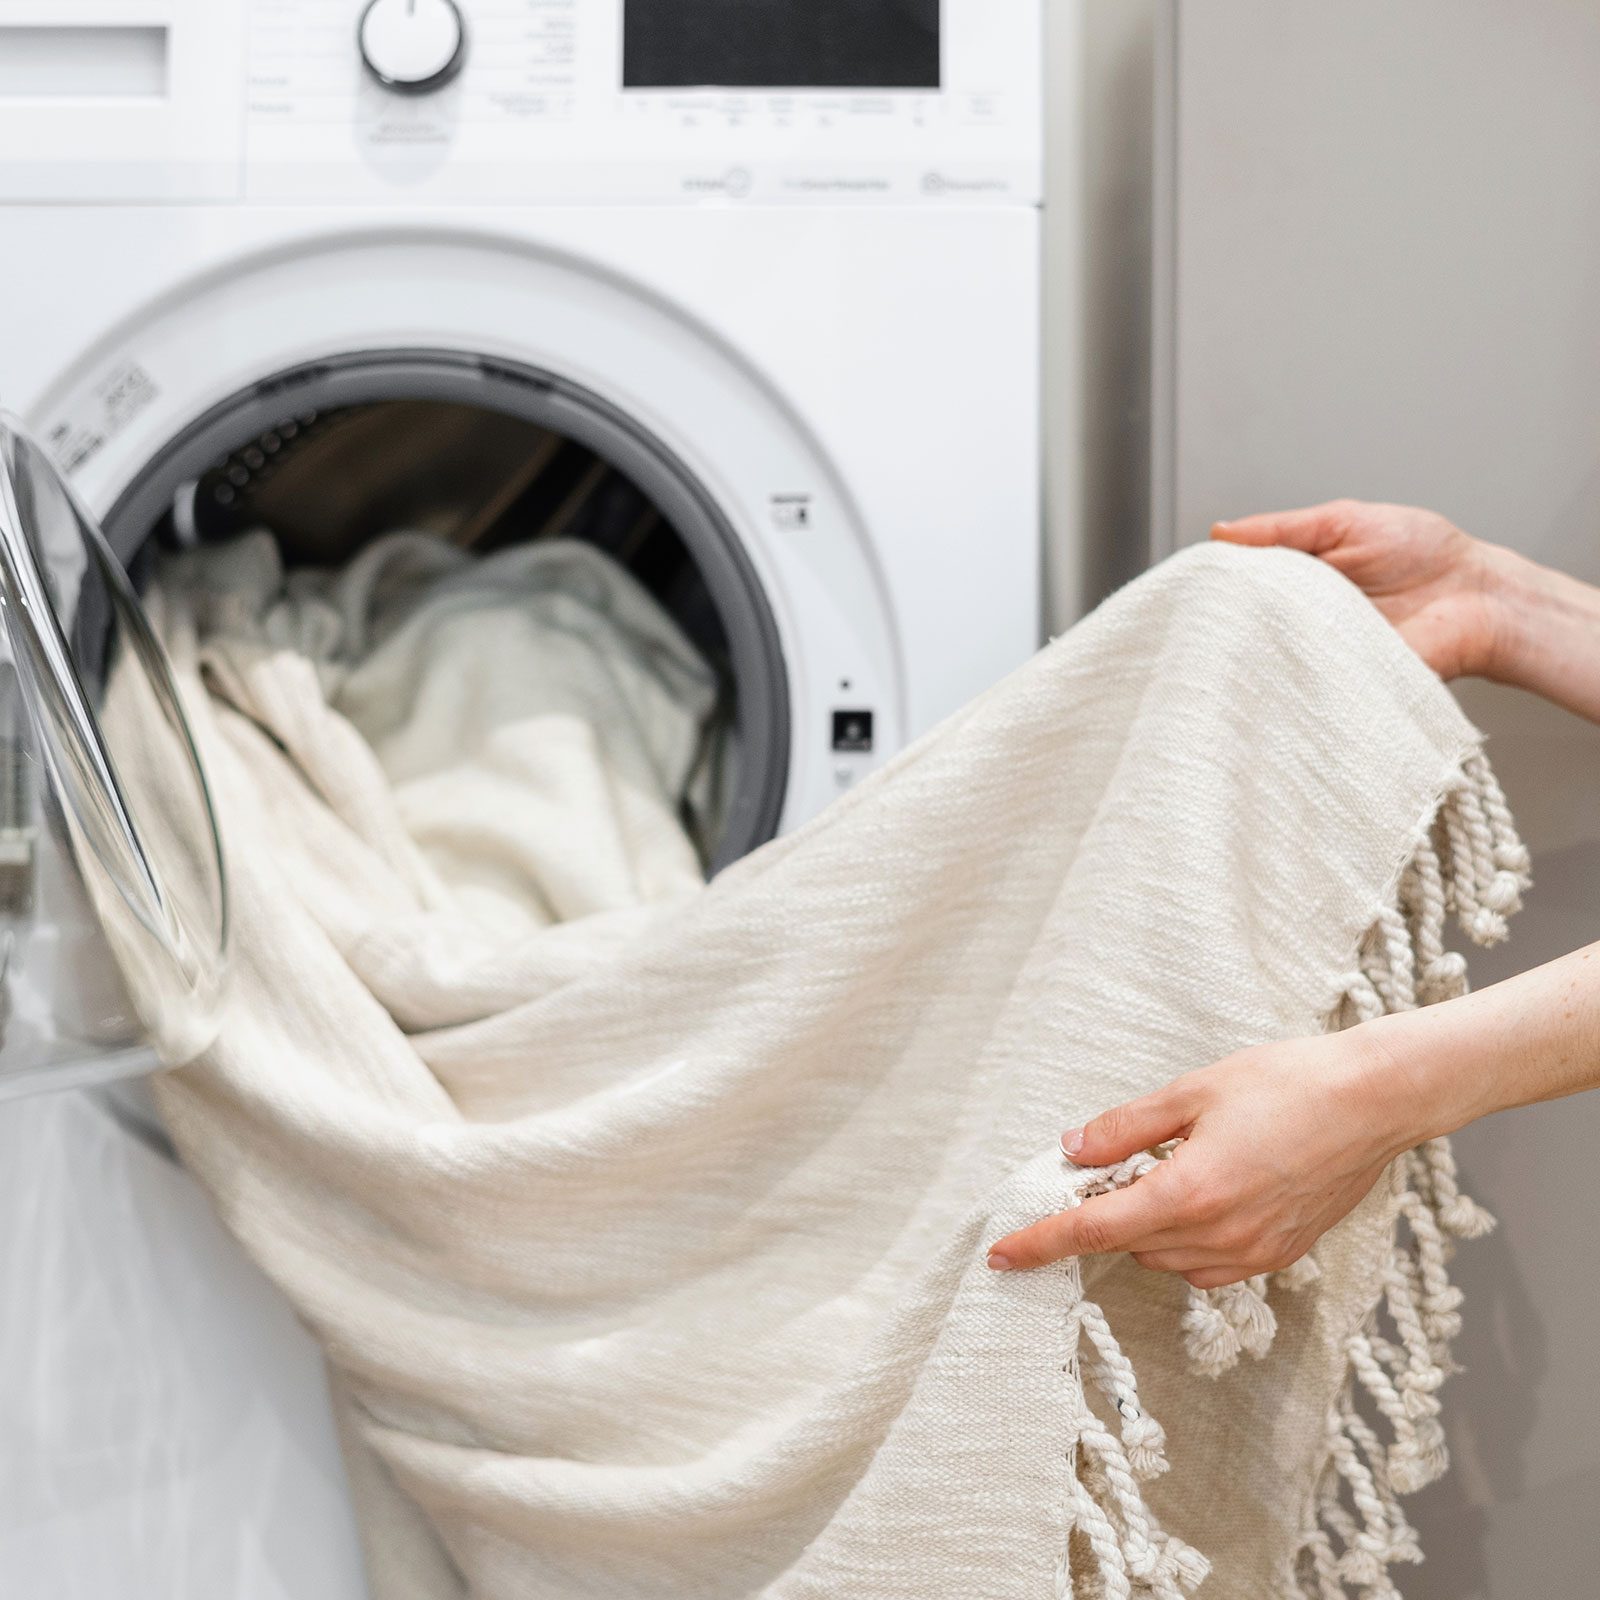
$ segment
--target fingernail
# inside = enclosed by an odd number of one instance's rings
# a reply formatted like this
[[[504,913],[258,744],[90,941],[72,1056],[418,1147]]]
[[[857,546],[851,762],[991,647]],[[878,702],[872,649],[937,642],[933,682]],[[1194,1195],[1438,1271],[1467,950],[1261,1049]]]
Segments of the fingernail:
[[[990,1269],[999,1272],[1010,1271],[1013,1265],[1009,1258],[996,1251],[988,1253],[987,1264]]]
[[[1085,1136],[1083,1128],[1076,1128],[1063,1133],[1061,1137],[1061,1147],[1065,1155],[1070,1158],[1077,1156],[1083,1147]]]

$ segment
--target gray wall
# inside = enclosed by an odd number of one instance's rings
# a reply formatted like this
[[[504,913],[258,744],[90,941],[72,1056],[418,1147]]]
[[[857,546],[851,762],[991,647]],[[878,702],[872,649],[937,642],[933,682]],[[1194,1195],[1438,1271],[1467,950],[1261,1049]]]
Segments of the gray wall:
[[[1202,535],[1215,517],[1350,495],[1433,506],[1473,531],[1600,582],[1600,4],[1587,0],[1177,0],[1156,65],[1154,414],[1151,536],[1156,553]],[[1497,1600],[1595,1593],[1600,1533],[1600,1207],[1588,1156],[1600,1142],[1600,1096],[1501,1116],[1464,1134],[1458,1144],[1472,1187],[1502,1218],[1499,1232],[1459,1255],[1458,1279],[1467,1293],[1466,1372],[1447,1387],[1455,1472],[1412,1503],[1429,1551],[1428,1566],[1402,1582],[1408,1600]],[[1508,946],[1472,962],[1479,985],[1600,937],[1600,730],[1511,691],[1466,684],[1461,698],[1482,727],[1535,858],[1536,888]]]

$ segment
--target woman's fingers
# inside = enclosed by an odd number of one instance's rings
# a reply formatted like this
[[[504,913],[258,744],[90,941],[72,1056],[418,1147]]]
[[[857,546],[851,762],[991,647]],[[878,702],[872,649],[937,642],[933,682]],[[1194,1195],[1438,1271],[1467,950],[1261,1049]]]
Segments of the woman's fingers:
[[[1091,1120],[1081,1129],[1068,1130],[1061,1138],[1063,1152],[1078,1166],[1108,1166],[1168,1140],[1186,1136],[1193,1122],[1194,1106],[1183,1079],[1178,1079],[1160,1091],[1110,1109]]]
[[[1337,501],[1301,509],[1260,514],[1214,524],[1210,534],[1214,539],[1252,546],[1280,545],[1321,556],[1340,543],[1348,531],[1347,503]]]
[[[1030,1269],[1072,1256],[1115,1253],[1137,1249],[1168,1226],[1172,1216],[1171,1184],[1160,1181],[1165,1170],[1160,1167],[1124,1189],[1088,1200],[1076,1208],[1044,1219],[996,1242],[989,1251],[988,1266],[997,1271]]]
[[[1204,1290],[1218,1288],[1244,1281],[1257,1274],[1255,1269],[1247,1265],[1208,1267],[1190,1271],[1184,1271],[1180,1274],[1196,1289]]]
[[[1199,1247],[1166,1247],[1133,1251],[1133,1258],[1137,1264],[1150,1270],[1180,1274],[1214,1268],[1229,1264],[1225,1254]]]

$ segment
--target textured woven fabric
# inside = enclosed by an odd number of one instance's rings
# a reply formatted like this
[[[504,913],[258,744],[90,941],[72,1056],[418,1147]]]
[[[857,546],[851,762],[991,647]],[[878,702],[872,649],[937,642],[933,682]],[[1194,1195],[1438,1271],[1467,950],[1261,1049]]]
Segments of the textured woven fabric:
[[[394,577],[432,569],[416,547],[374,552],[360,582],[281,581],[261,543],[179,561],[154,601],[216,790],[233,872],[235,989],[221,1042],[159,1085],[165,1120],[223,1217],[324,1343],[334,1372],[379,1600],[1001,1600],[1186,1593],[1200,1582],[1222,1599],[1373,1591],[1414,1549],[1393,1495],[1443,1468],[1434,1394],[1455,1306],[1441,1267],[1448,1236],[1477,1228],[1441,1145],[1406,1158],[1293,1279],[1201,1296],[1121,1259],[994,1275],[983,1262],[994,1237],[1147,1168],[1082,1174],[1054,1149],[1057,1131],[1236,1048],[1458,991],[1461,964],[1438,943],[1447,908],[1496,936],[1526,868],[1473,733],[1448,694],[1345,580],[1300,555],[1197,548],[1153,571],[815,820],[696,889],[676,798],[693,780],[709,680],[641,593],[564,545],[455,567],[438,595]],[[527,605],[562,561],[582,578],[567,607],[570,677],[547,705]]]

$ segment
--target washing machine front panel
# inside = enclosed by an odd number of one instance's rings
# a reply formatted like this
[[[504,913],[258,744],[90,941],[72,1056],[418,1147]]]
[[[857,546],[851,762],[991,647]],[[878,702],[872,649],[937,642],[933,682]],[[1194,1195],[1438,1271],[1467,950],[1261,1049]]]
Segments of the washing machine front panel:
[[[904,678],[893,614],[852,497],[806,428],[737,356],[652,295],[551,250],[525,249],[502,239],[388,228],[307,238],[295,249],[248,256],[162,300],[94,346],[34,409],[39,427],[85,500],[103,515],[173,437],[214,407],[279,375],[400,348],[548,372],[596,397],[664,446],[716,503],[755,574],[780,636],[793,738],[780,756],[789,773],[782,815],[787,824],[810,815],[904,740],[906,721]],[[873,748],[834,751],[820,735],[843,694],[848,708],[873,712]]]
[[[792,728],[781,826],[800,824],[897,748],[1019,664],[1037,644],[1039,622],[1039,223],[1042,0],[905,0],[911,31],[864,39],[855,25],[888,1],[780,0],[786,60],[760,59],[740,0],[458,0],[466,47],[454,72],[375,44],[391,79],[415,73],[414,93],[384,86],[360,58],[358,0],[0,0],[0,294],[14,312],[0,347],[0,403],[22,411],[94,513],[124,508],[154,459],[217,407],[284,370],[401,350],[544,369],[616,408],[669,450],[737,532],[781,636]],[[12,1318],[0,1412],[31,1445],[15,1526],[0,1534],[0,1590],[61,1596],[345,1600],[363,1591],[315,1347],[215,1225],[190,1184],[116,1126],[63,1130],[59,1117],[99,1118],[98,1100],[54,1095],[13,1109],[2,1170],[47,1239],[31,1257],[20,1229],[0,1256],[0,1280],[31,1314]],[[53,1235],[86,1241],[80,1275],[104,1296],[78,1294]],[[120,1180],[100,1141],[141,1163],[139,1183]],[[811,18],[848,42],[833,57]],[[101,1431],[80,1427],[85,1394]],[[683,49],[658,24],[683,21]]]
[[[743,541],[777,621],[790,682],[792,738],[784,827],[803,821],[898,747],[1021,663],[1036,645],[1038,622],[1037,214],[1028,209],[699,212],[659,207],[384,215],[333,230],[322,209],[122,208],[115,262],[89,248],[104,229],[93,208],[13,208],[0,284],[34,307],[0,361],[0,391],[52,444],[81,494],[103,516],[166,441],[210,408],[267,376],[318,358],[419,345],[545,367],[603,397],[667,445],[714,496]],[[874,711],[871,751],[832,725],[835,712]],[[64,265],[46,280],[26,265],[47,251]]]
[[[0,60],[11,59],[12,85],[0,76],[0,198],[483,202],[581,201],[922,204],[1037,202],[1041,193],[1042,0],[775,0],[758,8],[743,0],[336,0],[152,0],[135,8],[95,0],[0,0]]]

